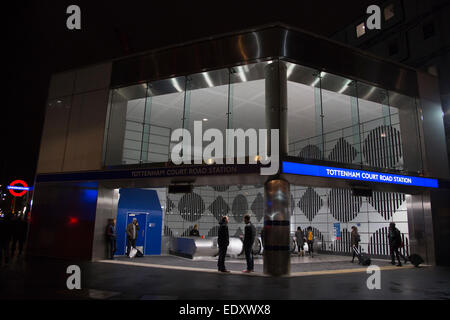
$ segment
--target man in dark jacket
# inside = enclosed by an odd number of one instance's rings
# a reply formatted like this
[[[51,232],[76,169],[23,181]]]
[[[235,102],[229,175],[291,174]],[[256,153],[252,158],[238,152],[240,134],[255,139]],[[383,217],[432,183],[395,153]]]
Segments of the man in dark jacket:
[[[221,272],[229,272],[225,267],[225,257],[227,252],[227,248],[229,244],[229,238],[228,225],[227,227],[228,221],[228,217],[224,216],[221,221],[219,225],[218,236],[218,242],[219,252],[218,257],[219,255],[218,262],[218,271]]]
[[[243,247],[246,258],[247,264],[247,269],[242,272],[246,273],[249,273],[254,271],[253,249],[253,245],[255,240],[256,234],[256,229],[252,223],[250,222],[250,218],[249,214],[244,216],[244,221],[246,225],[244,231],[244,236]]]
[[[361,240],[360,237],[360,235],[356,226],[352,226],[351,237],[351,244],[353,253],[352,260],[351,262],[354,263],[354,260],[356,256],[356,252],[355,249],[357,249],[359,253],[359,244]]]
[[[109,259],[113,259],[116,249],[116,232],[115,223],[116,225],[115,219],[108,219],[108,224],[106,228],[106,240],[107,244],[108,256]]]
[[[395,257],[397,258],[398,262],[397,266],[402,266],[400,259],[399,250],[400,249],[402,240],[401,239],[401,234],[399,230],[395,227],[395,223],[390,223],[388,234],[390,250],[391,254],[391,262],[394,266],[395,264]]]
[[[133,219],[132,223],[128,224],[126,230],[128,242],[127,243],[127,255],[129,256],[131,251],[131,247],[135,248],[136,246],[137,233],[139,230],[139,226],[136,218],[133,218]]]

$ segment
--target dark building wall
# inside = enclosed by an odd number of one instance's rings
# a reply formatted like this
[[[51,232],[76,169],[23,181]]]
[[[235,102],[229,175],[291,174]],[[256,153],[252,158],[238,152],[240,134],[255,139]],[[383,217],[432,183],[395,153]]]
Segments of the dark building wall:
[[[91,259],[96,210],[97,196],[98,192],[96,183],[89,183],[77,184],[65,183],[55,184],[39,184],[35,187],[35,191],[33,199],[34,205],[32,209],[31,219],[30,234],[28,242],[28,254],[35,256],[40,256],[56,258],[78,259],[87,260]]]

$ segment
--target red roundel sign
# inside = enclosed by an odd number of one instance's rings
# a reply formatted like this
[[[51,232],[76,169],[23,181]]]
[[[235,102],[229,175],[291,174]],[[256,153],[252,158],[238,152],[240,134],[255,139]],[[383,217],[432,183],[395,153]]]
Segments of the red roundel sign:
[[[30,189],[25,181],[21,180],[15,180],[8,186],[7,187],[7,188],[12,195],[16,197],[21,197],[27,193]]]

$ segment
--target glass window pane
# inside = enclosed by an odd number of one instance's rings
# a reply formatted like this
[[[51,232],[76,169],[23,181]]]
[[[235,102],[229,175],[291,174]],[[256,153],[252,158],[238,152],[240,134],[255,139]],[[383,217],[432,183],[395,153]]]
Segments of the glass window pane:
[[[307,159],[315,159],[320,160],[323,158],[322,147],[322,124],[321,113],[322,115],[320,96],[320,73],[316,70],[290,63],[286,63],[287,76],[288,80],[287,86],[288,88],[288,128],[289,150],[289,155]]]
[[[265,84],[264,69],[268,62],[260,63],[234,67],[231,72],[231,85],[230,92],[231,96],[230,117],[230,128],[247,130],[248,129],[266,129],[265,108]],[[250,144],[246,143],[246,147],[245,156],[256,156],[257,154],[249,151],[248,145]]]
[[[323,116],[324,154],[327,160],[344,163],[360,163],[361,156],[358,107],[355,82],[349,79],[344,78],[325,72],[321,78],[321,92]]]
[[[143,124],[143,117],[145,110],[145,104],[147,87],[146,83],[117,89],[113,89],[109,113],[109,126],[107,140],[105,160],[105,165],[109,166],[112,165],[135,164],[140,163],[140,156],[142,140]]]
[[[170,160],[170,153],[171,149],[174,144],[170,142],[172,131],[183,127],[183,114],[185,98],[185,77],[180,77],[157,81],[150,83],[145,118],[145,127],[143,151],[144,151],[142,156],[144,161],[149,163],[166,162]]]
[[[224,138],[227,127],[228,99],[229,83],[229,72],[225,69],[213,71],[196,74],[189,76],[189,114],[189,118],[187,126],[191,133],[192,139],[194,136],[194,124],[201,125],[203,134],[207,129],[219,129],[222,133]],[[203,159],[202,150],[198,150],[198,155],[193,154],[193,159]],[[203,149],[211,143],[211,141],[203,141]]]

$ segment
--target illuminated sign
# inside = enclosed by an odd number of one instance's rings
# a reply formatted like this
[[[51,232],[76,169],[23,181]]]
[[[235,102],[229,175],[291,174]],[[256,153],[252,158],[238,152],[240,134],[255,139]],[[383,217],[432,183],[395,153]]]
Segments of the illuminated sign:
[[[287,162],[283,162],[283,173],[300,175],[321,177],[341,179],[354,180],[367,182],[371,182],[393,184],[434,188],[438,188],[438,179],[433,179],[409,176],[398,175],[376,172],[357,170],[311,165]]]
[[[8,186],[7,187],[7,188],[12,195],[16,197],[21,197],[27,193],[31,188],[29,187],[28,186],[26,182],[21,180],[15,180]],[[17,191],[22,191],[20,192],[15,192]]]

